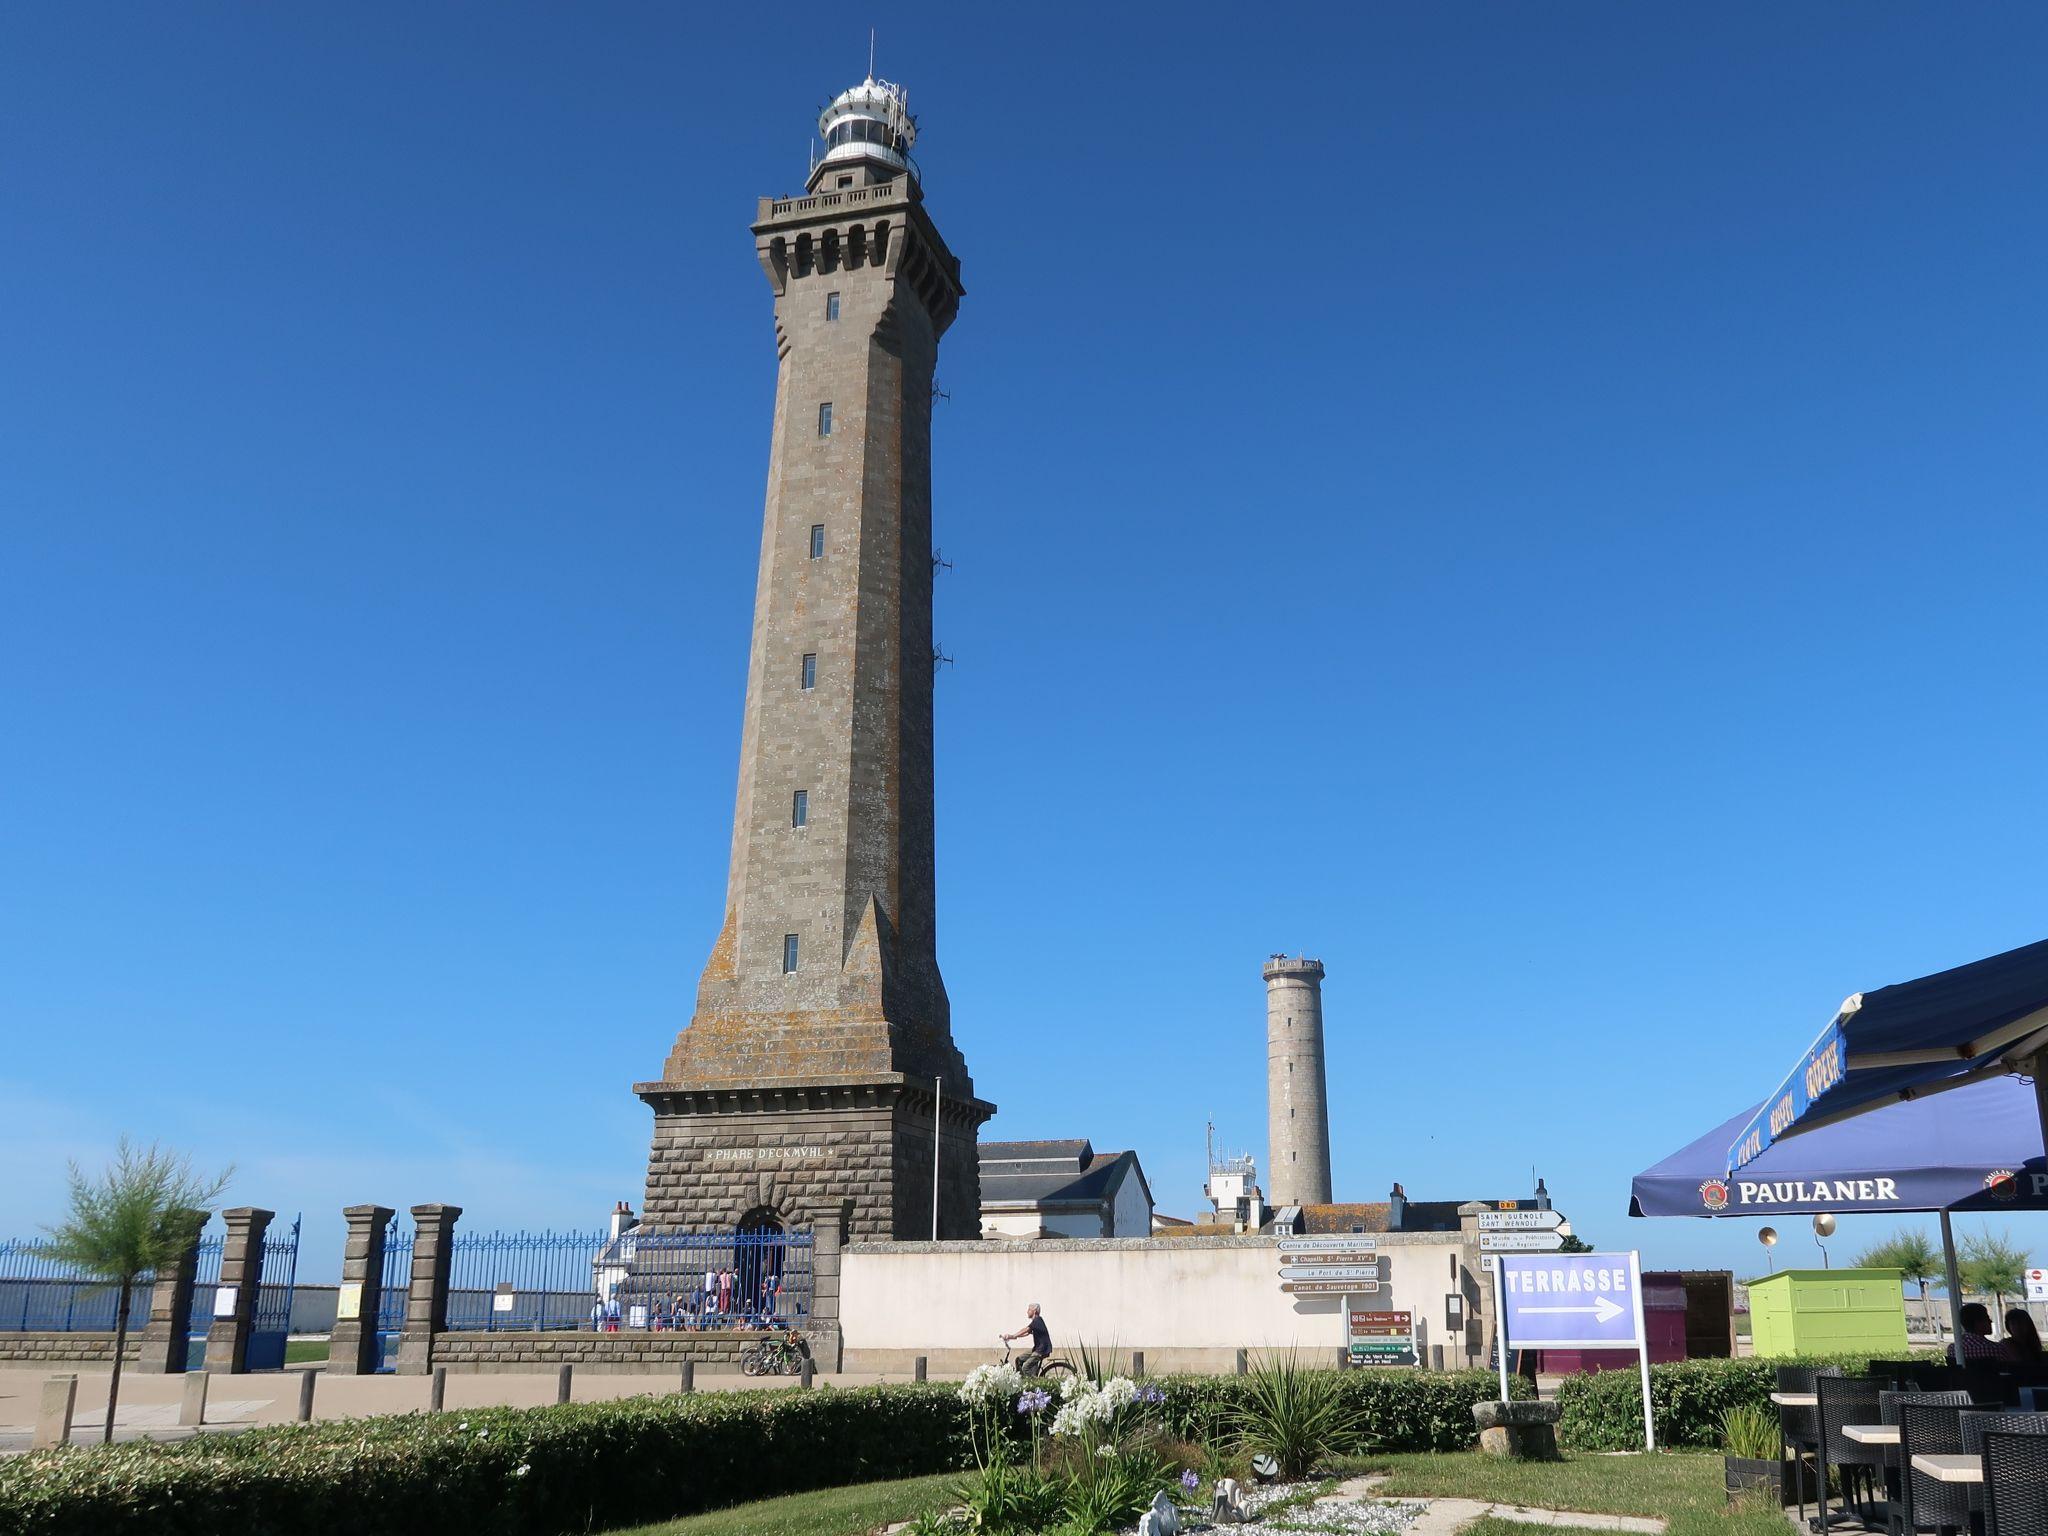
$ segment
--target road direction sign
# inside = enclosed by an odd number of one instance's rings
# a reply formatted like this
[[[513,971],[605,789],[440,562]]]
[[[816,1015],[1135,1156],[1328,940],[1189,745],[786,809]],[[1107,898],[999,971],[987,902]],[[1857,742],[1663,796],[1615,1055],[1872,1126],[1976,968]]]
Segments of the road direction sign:
[[[1483,1251],[1555,1251],[1562,1248],[1564,1241],[1562,1234],[1552,1231],[1490,1232],[1480,1234],[1480,1246]]]
[[[2029,1301],[2048,1301],[2048,1272],[2041,1269],[2028,1269],[2025,1274],[2026,1293]]]
[[[1564,1217],[1554,1210],[1516,1210],[1482,1212],[1477,1217],[1477,1226],[1481,1231],[1522,1230],[1540,1230],[1553,1229],[1562,1225]]]
[[[1295,1295],[1368,1295],[1377,1293],[1380,1288],[1380,1282],[1373,1280],[1344,1282],[1323,1280],[1306,1281],[1283,1281],[1280,1287],[1283,1293]]]
[[[1309,1281],[1350,1282],[1377,1280],[1378,1273],[1376,1265],[1349,1265],[1321,1264],[1283,1267],[1279,1273],[1282,1280]]]
[[[1375,1265],[1378,1258],[1377,1254],[1369,1250],[1356,1252],[1330,1251],[1300,1254],[1284,1254],[1280,1256],[1283,1265],[1315,1266],[1354,1265]]]
[[[1407,1311],[1373,1311],[1352,1309],[1347,1312],[1347,1351],[1354,1364],[1375,1366],[1414,1365],[1418,1359],[1412,1313]]]
[[[1375,1251],[1375,1242],[1371,1236],[1360,1234],[1335,1234],[1281,1239],[1277,1246],[1281,1254],[1302,1254],[1333,1251],[1369,1253]]]

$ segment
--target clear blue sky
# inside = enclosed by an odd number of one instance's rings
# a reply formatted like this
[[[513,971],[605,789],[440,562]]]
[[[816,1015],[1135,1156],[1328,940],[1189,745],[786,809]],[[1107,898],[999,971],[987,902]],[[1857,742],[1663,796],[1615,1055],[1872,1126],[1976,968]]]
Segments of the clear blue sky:
[[[1196,1208],[1205,1121],[1264,1155],[1262,957],[1282,947],[1325,958],[1339,1194],[1462,1197],[1523,1193],[1533,1164],[1593,1239],[1641,1243],[1651,1263],[1755,1265],[1748,1230],[1622,1219],[1628,1176],[1763,1094],[1845,995],[2048,935],[2043,641],[2047,14],[2030,5],[1349,7],[895,7],[880,17],[879,72],[910,84],[931,210],[963,261],[968,297],[941,359],[936,458],[939,594],[940,945],[960,1039],[1002,1136],[1078,1135],[1139,1149],[1163,1210]],[[650,1114],[633,1096],[684,1022],[721,910],[773,380],[770,300],[747,235],[756,197],[799,187],[816,107],[864,71],[869,16],[840,6],[12,6],[0,32],[0,1234],[53,1216],[66,1154],[95,1162],[123,1129],[239,1165],[235,1199],[309,1213],[309,1269],[332,1266],[341,1203],[454,1200],[486,1224],[593,1222],[640,1191]]]

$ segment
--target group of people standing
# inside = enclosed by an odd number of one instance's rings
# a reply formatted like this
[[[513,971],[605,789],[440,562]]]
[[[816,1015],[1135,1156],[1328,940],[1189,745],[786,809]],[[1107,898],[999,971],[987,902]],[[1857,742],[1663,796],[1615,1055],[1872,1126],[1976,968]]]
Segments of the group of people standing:
[[[783,1298],[780,1274],[748,1275],[729,1269],[708,1269],[690,1290],[629,1297],[623,1309],[617,1297],[595,1303],[591,1313],[593,1331],[617,1332],[622,1325],[664,1331],[785,1327],[792,1319],[778,1315]]]
[[[2009,1309],[2005,1315],[2005,1338],[1994,1339],[1991,1315],[1987,1307],[1978,1301],[1961,1305],[1958,1314],[1960,1332],[1951,1353],[1957,1363],[1990,1362],[2036,1364],[2044,1362],[2044,1345],[2031,1315],[2023,1308]]]

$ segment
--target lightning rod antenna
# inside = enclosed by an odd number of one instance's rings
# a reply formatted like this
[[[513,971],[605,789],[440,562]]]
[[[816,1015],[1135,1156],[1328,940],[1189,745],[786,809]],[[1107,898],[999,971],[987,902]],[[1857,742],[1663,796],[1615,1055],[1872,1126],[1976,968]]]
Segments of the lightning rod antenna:
[[[875,29],[871,27],[870,32],[870,45],[867,75],[870,80],[874,75]]]

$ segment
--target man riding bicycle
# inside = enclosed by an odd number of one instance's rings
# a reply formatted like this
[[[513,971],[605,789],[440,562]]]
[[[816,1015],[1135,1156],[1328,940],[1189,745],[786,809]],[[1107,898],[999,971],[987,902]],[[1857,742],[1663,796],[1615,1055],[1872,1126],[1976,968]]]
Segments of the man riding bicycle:
[[[1027,1321],[1023,1328],[1001,1336],[1006,1343],[1029,1335],[1031,1340],[1030,1350],[1019,1359],[1018,1368],[1021,1374],[1028,1377],[1039,1375],[1052,1352],[1052,1346],[1048,1329],[1041,1315],[1039,1304],[1032,1302],[1027,1307]]]

